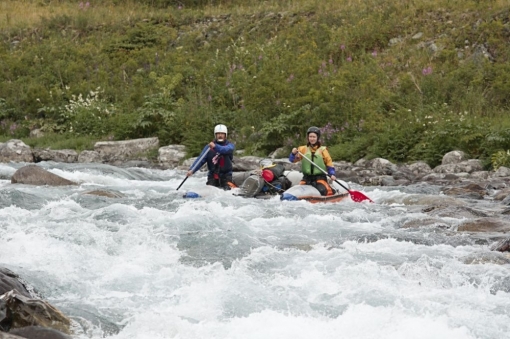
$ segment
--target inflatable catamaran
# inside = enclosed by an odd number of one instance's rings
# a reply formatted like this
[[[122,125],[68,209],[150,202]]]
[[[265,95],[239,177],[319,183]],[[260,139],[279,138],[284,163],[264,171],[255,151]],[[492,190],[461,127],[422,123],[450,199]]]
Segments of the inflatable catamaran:
[[[291,182],[291,187],[284,191],[275,186],[269,191],[263,191],[268,187],[268,183],[255,171],[249,171],[247,172],[234,172],[233,177],[233,182],[240,188],[233,193],[234,195],[248,198],[267,199],[275,197],[275,195],[279,195],[281,201],[293,201],[304,200],[313,203],[324,203],[339,202],[345,200],[349,200],[349,191],[345,189],[350,187],[346,182],[340,181],[343,186],[334,181],[330,182],[331,187],[335,190],[335,194],[328,196],[322,196],[316,188],[310,185],[299,185],[303,175],[300,171],[285,171],[285,177]],[[186,192],[183,198],[198,198],[212,194],[221,189],[209,186],[193,191]]]

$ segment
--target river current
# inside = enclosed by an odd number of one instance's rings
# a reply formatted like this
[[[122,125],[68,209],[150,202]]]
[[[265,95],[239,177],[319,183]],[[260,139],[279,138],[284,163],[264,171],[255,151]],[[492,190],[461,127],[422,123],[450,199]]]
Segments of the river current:
[[[431,227],[403,228],[403,224],[427,217],[422,210],[431,201],[441,201],[440,188],[424,184],[402,187],[363,187],[351,184],[351,189],[362,191],[375,203],[344,202],[327,204],[313,204],[302,201],[244,199],[223,191],[198,199],[183,199],[182,193],[205,186],[205,173],[197,173],[176,190],[184,178],[184,171],[110,167],[106,165],[39,163],[42,167],[80,185],[61,187],[47,187],[11,184],[9,178],[22,164],[0,164],[0,266],[7,267],[22,277],[39,295],[74,320],[74,338],[150,339],[165,338],[321,339],[336,338],[419,338],[465,339],[470,338],[510,338],[510,265],[501,262],[502,253],[491,251],[488,243],[474,239],[469,235]],[[85,194],[94,190],[113,192],[116,198]],[[469,202],[491,208],[492,201]]]

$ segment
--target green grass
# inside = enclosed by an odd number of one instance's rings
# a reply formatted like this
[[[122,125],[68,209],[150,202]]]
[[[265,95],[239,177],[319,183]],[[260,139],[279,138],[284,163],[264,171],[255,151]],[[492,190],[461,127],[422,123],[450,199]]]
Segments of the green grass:
[[[45,149],[47,148],[55,150],[64,149],[72,149],[78,152],[85,150],[93,150],[95,142],[99,141],[97,137],[93,138],[86,136],[77,137],[73,135],[55,134],[51,134],[36,138],[23,138],[23,141],[29,146],[33,148],[38,148]]]
[[[186,144],[189,155],[196,155],[212,137],[212,127],[218,123],[227,123],[232,141],[253,154],[267,154],[282,146],[289,147],[304,143],[304,133],[311,124],[336,131],[326,140],[334,159],[355,161],[361,157],[382,157],[397,162],[424,160],[434,166],[446,151],[464,149],[471,157],[489,160],[493,154],[510,149],[508,138],[510,97],[510,12],[507,1],[435,0],[286,0],[282,1],[200,0],[104,1],[82,9],[76,1],[0,1],[0,140],[16,137],[38,147],[91,149],[94,140],[118,140],[157,136],[162,144]],[[36,128],[44,129],[48,136],[41,139],[28,138],[29,132]]]

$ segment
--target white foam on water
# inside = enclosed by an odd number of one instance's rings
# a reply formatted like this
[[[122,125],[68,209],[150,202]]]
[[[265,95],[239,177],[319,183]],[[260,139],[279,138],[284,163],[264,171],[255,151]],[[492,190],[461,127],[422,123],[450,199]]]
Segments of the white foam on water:
[[[42,208],[33,209],[22,203],[0,208],[0,263],[20,274],[54,305],[89,309],[119,325],[121,331],[110,338],[284,338],[416,338],[481,339],[506,338],[510,332],[510,295],[504,281],[510,281],[508,266],[489,261],[482,264],[471,263],[466,257],[479,257],[490,252],[487,246],[469,245],[428,244],[428,233],[412,230],[413,239],[421,235],[424,244],[392,238],[400,218],[422,218],[421,213],[407,213],[402,206],[348,203],[312,205],[306,202],[282,202],[277,199],[263,200],[239,198],[219,189],[216,195],[199,199],[183,199],[180,191],[166,194],[182,181],[182,172],[162,182],[128,179],[76,170],[69,179],[84,179],[126,194],[122,199],[81,196],[84,187],[53,188],[23,187],[22,191],[39,199]],[[103,338],[103,333],[99,326],[75,337],[84,338]],[[192,177],[186,183],[187,190],[204,186],[204,177]],[[374,190],[366,193],[373,199],[381,199],[385,193]],[[372,236],[370,242],[360,240]]]

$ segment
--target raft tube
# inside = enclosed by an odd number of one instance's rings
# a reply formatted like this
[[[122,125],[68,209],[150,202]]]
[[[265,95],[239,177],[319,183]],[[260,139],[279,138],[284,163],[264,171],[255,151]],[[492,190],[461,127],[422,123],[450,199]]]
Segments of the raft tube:
[[[329,196],[322,196],[318,190],[314,187],[310,185],[299,185],[293,186],[287,190],[281,195],[280,199],[283,201],[293,201],[304,200],[313,203],[324,203],[339,202],[344,200],[349,199],[349,192],[341,186],[335,182],[329,184],[335,189],[337,193],[333,195]],[[349,188],[348,184],[342,181],[341,182],[345,187]]]

